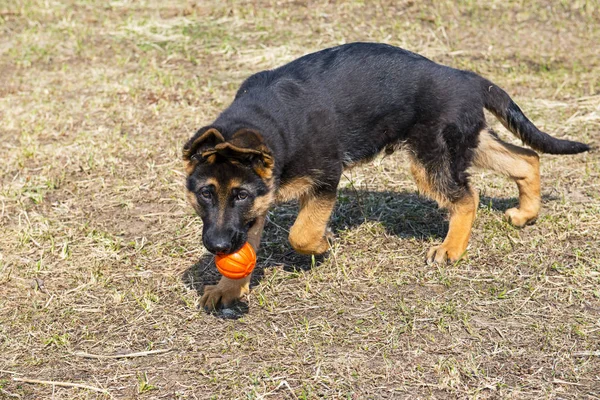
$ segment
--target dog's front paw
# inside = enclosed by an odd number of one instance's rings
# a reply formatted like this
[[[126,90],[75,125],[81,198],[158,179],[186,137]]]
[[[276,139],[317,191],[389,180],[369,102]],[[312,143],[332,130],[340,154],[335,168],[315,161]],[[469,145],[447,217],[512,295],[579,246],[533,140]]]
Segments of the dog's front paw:
[[[442,243],[441,245],[430,248],[427,254],[426,261],[428,265],[435,264],[444,264],[448,262],[455,262],[462,258],[465,253],[465,250],[450,247]]]
[[[518,227],[524,227],[525,225],[533,223],[537,217],[537,213],[529,213],[525,211],[518,208],[511,208],[505,211],[505,216],[507,219],[513,226]]]
[[[249,292],[249,277],[236,280],[223,277],[217,285],[209,285],[204,287],[204,293],[200,301],[200,306],[210,312],[224,307],[228,307],[245,294]]]

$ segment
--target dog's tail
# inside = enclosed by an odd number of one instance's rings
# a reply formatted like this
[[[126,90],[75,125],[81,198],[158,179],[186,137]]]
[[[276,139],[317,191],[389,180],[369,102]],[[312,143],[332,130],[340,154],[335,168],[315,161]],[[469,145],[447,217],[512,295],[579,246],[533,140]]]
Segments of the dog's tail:
[[[554,154],[576,154],[590,150],[590,147],[586,144],[574,141],[564,140],[555,138],[546,133],[539,130],[524,114],[518,106],[505,91],[487,80],[482,78],[481,83],[485,108],[494,114],[502,123],[505,127],[519,138],[526,144],[532,148],[543,153]]]

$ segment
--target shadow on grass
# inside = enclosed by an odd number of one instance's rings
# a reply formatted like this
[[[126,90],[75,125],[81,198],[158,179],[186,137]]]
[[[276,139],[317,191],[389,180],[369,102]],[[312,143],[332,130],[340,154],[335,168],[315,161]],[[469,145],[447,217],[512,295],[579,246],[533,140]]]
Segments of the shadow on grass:
[[[436,203],[413,192],[369,191],[343,189],[338,192],[337,202],[330,224],[332,231],[336,233],[352,229],[362,224],[373,221],[381,223],[387,232],[402,238],[414,238],[425,241],[431,238],[442,241],[448,229],[447,212],[439,209]],[[288,231],[297,216],[298,206],[294,202],[274,207],[270,212],[258,254],[258,261],[251,278],[251,287],[259,283],[263,278],[265,269],[275,265],[281,265],[285,271],[306,271],[320,264],[329,254],[312,257],[298,254],[293,251],[287,241]],[[183,273],[182,279],[185,285],[203,295],[205,285],[215,285],[221,277],[214,263],[214,256],[207,253],[196,263]],[[518,205],[518,198],[502,199],[480,196],[480,208],[485,207],[501,212]],[[215,315],[224,318],[239,318],[248,311],[248,305],[240,302],[230,308],[219,311]],[[545,195],[543,200],[554,200],[554,197]]]

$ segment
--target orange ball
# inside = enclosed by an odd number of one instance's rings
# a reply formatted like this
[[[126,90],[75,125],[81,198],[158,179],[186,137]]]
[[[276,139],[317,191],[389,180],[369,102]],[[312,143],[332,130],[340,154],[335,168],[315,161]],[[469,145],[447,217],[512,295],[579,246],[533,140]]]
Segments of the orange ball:
[[[256,253],[252,246],[247,241],[240,250],[234,253],[226,255],[215,255],[215,261],[218,271],[224,276],[231,279],[240,279],[250,275],[256,264]]]

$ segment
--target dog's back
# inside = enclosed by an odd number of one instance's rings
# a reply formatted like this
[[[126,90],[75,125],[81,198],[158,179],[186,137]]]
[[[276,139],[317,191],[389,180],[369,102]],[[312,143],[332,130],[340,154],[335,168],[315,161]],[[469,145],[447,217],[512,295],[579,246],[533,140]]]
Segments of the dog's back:
[[[405,141],[418,132],[410,131],[415,125],[457,120],[459,114],[466,120],[483,117],[483,102],[476,75],[437,64],[424,57],[400,48],[376,43],[354,43],[328,49],[302,57],[277,69],[261,72],[250,77],[241,86],[232,105],[214,124],[223,124],[244,109],[255,113],[257,125],[268,119],[280,130],[285,130],[292,134],[286,138],[292,149],[297,147],[294,142],[302,143],[302,151],[307,151],[306,144],[317,141],[313,147],[327,146],[335,149],[346,166],[377,154],[390,143]],[[268,136],[279,132],[264,132]]]

